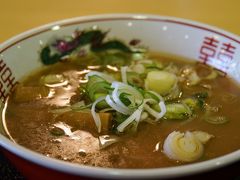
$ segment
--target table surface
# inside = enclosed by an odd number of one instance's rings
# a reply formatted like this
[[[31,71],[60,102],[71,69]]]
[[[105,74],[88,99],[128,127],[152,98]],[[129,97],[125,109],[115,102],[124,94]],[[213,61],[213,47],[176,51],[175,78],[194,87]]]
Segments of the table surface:
[[[59,0],[35,0],[37,1],[29,0],[14,1],[8,0],[1,0],[0,13],[0,20],[1,24],[0,43],[15,35],[37,26],[58,20],[80,16],[111,13],[136,13],[153,14],[178,17],[206,23],[218,27],[236,34],[240,36],[239,10],[240,4],[240,0],[161,0],[94,0],[71,0],[67,1]],[[6,161],[6,160],[0,153],[0,177],[12,177],[12,179],[21,178],[18,174]]]
[[[240,4],[240,0],[164,0],[100,0],[68,0],[70,1],[58,0],[23,0],[19,1],[1,0],[0,13],[0,20],[1,24],[0,43],[13,36],[34,27],[54,21],[72,17],[106,13],[143,13],[164,15],[168,16],[172,16],[194,20],[213,25],[234,33],[240,35],[239,10]]]

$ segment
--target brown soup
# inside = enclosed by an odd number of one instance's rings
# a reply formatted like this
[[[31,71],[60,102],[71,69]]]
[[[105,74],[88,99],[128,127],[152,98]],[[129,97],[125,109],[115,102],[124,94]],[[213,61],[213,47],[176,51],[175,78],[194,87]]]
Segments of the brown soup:
[[[163,145],[166,138],[171,132],[176,131],[184,132],[189,131],[202,131],[214,136],[204,146],[204,152],[195,162],[203,161],[218,157],[234,151],[240,149],[239,115],[240,99],[240,90],[236,83],[211,68],[204,65],[192,63],[158,55],[153,54],[145,61],[141,61],[142,65],[128,65],[133,73],[127,74],[129,85],[145,89],[148,72],[166,71],[177,76],[178,91],[162,94],[166,104],[188,102],[184,99],[198,100],[198,107],[189,107],[190,113],[165,115],[155,122],[153,116],[145,111],[146,118],[138,124],[137,129],[128,126],[123,132],[118,132],[116,128],[121,120],[131,115],[122,115],[104,104],[95,110],[100,113],[100,118],[107,121],[102,123],[102,131],[98,134],[89,106],[84,108],[77,103],[92,104],[91,98],[86,94],[86,83],[85,74],[90,70],[104,72],[121,81],[120,68],[110,65],[91,66],[77,63],[73,61],[60,62],[33,73],[24,79],[9,98],[7,102],[7,109],[4,115],[9,135],[16,143],[47,156],[70,162],[92,166],[120,168],[153,168],[175,166],[190,163],[168,157],[163,151]],[[93,92],[94,98],[97,93],[105,93],[106,91]],[[142,71],[141,67],[148,68],[147,73]],[[126,105],[132,100],[125,97]],[[150,61],[152,66],[146,66]],[[93,84],[89,91],[95,88]]]

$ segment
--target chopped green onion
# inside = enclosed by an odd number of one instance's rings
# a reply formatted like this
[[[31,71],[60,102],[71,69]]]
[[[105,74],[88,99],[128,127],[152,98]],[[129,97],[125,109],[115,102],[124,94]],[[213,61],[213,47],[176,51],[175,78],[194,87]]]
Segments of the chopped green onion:
[[[167,104],[166,107],[166,114],[164,116],[165,119],[176,119],[174,120],[181,119],[179,120],[184,119],[185,119],[189,117],[192,113],[192,112],[187,105],[180,103],[173,103],[171,104]]]

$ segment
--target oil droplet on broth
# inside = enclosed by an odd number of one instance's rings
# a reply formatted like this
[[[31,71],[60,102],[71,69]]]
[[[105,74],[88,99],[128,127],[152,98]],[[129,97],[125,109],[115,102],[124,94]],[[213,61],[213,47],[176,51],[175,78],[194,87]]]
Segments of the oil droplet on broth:
[[[160,146],[161,142],[158,142],[155,146],[155,150],[154,148],[153,152],[157,152],[162,148]]]
[[[112,144],[117,142],[119,141],[119,137],[118,136],[110,135],[101,135],[103,136],[99,136],[99,141],[100,149],[106,148],[108,146],[112,145]]]
[[[53,139],[52,142],[58,144],[58,143],[62,143],[62,140],[60,139]]]

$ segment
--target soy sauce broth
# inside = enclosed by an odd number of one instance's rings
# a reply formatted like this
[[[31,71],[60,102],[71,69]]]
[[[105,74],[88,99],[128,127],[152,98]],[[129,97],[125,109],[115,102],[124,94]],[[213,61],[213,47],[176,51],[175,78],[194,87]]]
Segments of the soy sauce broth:
[[[68,80],[66,85],[55,88],[55,93],[51,94],[51,98],[20,103],[16,103],[14,99],[14,94],[10,96],[5,116],[7,127],[11,137],[16,143],[47,156],[70,162],[92,166],[120,168],[153,168],[175,166],[183,164],[182,162],[171,160],[162,152],[163,143],[166,137],[173,131],[191,131],[198,130],[206,132],[215,136],[205,146],[204,156],[198,161],[204,161],[227,154],[236,150],[240,149],[240,133],[239,129],[240,123],[239,119],[240,111],[240,89],[238,85],[230,79],[226,77],[220,76],[213,80],[205,80],[199,85],[188,87],[180,83],[179,84],[183,91],[183,98],[195,93],[206,91],[210,94],[205,102],[219,109],[220,114],[226,116],[230,121],[220,125],[210,124],[203,119],[203,112],[199,111],[196,116],[185,120],[161,120],[157,124],[140,123],[137,132],[133,134],[124,134],[120,135],[120,141],[104,149],[99,148],[98,134],[95,129],[79,129],[73,119],[64,119],[64,116],[54,114],[50,111],[57,107],[66,106],[81,99],[81,95],[78,90],[85,73],[87,66],[80,66],[73,63],[58,63],[33,73],[25,78],[22,82],[24,86],[38,86],[42,76],[49,74],[63,74]],[[179,68],[185,66],[194,64],[187,61],[179,60],[179,58],[162,56],[158,54],[152,54],[151,58],[156,59],[166,64],[172,62]],[[114,133],[110,131],[107,135],[113,135]],[[110,68],[108,72],[114,72]],[[53,135],[52,131],[58,134]],[[106,133],[101,134],[106,136]]]

